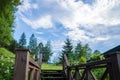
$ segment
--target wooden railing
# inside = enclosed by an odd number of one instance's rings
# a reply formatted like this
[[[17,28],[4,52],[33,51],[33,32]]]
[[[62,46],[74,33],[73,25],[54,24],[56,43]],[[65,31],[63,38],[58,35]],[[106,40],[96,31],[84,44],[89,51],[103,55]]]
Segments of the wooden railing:
[[[106,59],[92,62],[87,62],[86,64],[82,64],[74,66],[70,66],[70,64],[68,60],[66,55],[64,53],[63,60],[63,70],[65,71],[67,78],[67,80],[116,80],[120,80],[120,51],[116,51],[112,52],[108,51],[110,53],[105,54],[105,58]],[[98,79],[98,77],[94,75],[93,70],[96,69],[100,69],[102,68],[104,69],[102,75],[101,73],[101,77]]]
[[[30,51],[26,49],[17,49],[16,52],[16,56],[14,70],[14,80],[40,80],[41,65],[42,58],[42,54],[41,53],[39,60],[38,58],[38,62],[35,62],[35,60],[31,58],[30,57]]]

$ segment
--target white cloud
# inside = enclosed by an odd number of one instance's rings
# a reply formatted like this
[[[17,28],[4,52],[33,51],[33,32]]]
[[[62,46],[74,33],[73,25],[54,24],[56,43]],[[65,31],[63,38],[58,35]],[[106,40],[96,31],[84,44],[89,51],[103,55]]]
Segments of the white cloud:
[[[68,13],[72,15],[68,15],[70,16],[62,19],[62,17],[60,21],[60,22],[67,27],[71,29],[71,28],[75,27],[79,27],[80,25],[83,26],[89,27],[90,24],[90,26],[94,26],[97,27],[94,25],[101,24],[102,24],[106,26],[115,25],[116,25],[120,24],[120,16],[115,14],[119,12],[120,12],[119,10],[120,6],[120,1],[118,0],[96,0],[96,2],[92,5],[85,4],[81,1],[77,2],[74,2],[74,0],[64,0],[63,2],[61,6],[63,6],[63,3],[64,3],[65,8],[68,9],[65,11],[69,11],[72,13]],[[118,6],[118,8],[115,12],[116,6],[117,4]],[[114,10],[112,9],[115,8]],[[112,15],[111,13],[112,11]]]
[[[41,32],[36,32],[36,34],[40,34],[41,35],[45,33]]]
[[[37,9],[38,8],[38,4],[36,3],[37,4],[33,3],[34,4],[30,3],[30,0],[21,0],[21,4],[22,3],[19,7],[18,5],[19,13],[27,11],[30,11],[30,9]]]
[[[22,17],[22,19],[26,24],[30,26],[34,29],[42,28],[46,29],[51,28],[54,26],[52,22],[51,17],[50,15],[46,15],[46,16],[41,17],[36,20],[30,20],[24,17]]]
[[[108,39],[114,35],[110,35],[110,33],[108,33],[107,32],[109,32],[110,28],[111,28],[117,25],[120,25],[120,9],[119,11],[120,5],[120,0],[96,0],[93,4],[93,5],[84,4],[82,1],[74,2],[74,0],[62,0],[60,4],[61,4],[61,7],[65,9],[68,13],[69,14],[64,17],[60,18],[59,17],[59,21],[68,29],[70,29],[66,35],[70,37],[71,39],[76,40],[87,41],[85,42],[93,41],[91,42],[98,41],[103,41],[110,40]],[[90,31],[88,31],[80,29],[82,27],[86,29]],[[91,34],[94,37],[92,38],[91,39]],[[104,34],[105,32],[106,32],[106,34]],[[120,29],[119,30],[120,32]]]
[[[53,52],[57,52],[57,53],[62,50],[63,45],[65,44],[64,41],[56,40],[52,41],[51,42],[53,50]]]

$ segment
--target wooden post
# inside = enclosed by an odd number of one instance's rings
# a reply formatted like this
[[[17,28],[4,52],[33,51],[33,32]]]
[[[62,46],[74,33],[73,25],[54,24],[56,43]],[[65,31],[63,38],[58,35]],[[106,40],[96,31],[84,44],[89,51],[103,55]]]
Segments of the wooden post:
[[[34,80],[34,75],[35,77],[34,73],[35,75],[35,69],[32,69],[30,77],[30,80]]]
[[[39,80],[40,76],[40,71],[38,69],[37,74],[37,80]]]
[[[16,52],[16,56],[14,70],[14,80],[28,80],[28,72],[29,58],[29,53],[30,55],[29,50],[25,49],[17,49]]]
[[[114,52],[114,53],[106,55],[105,57],[110,59],[110,63],[108,63],[108,68],[109,66],[108,70],[109,69],[110,80],[120,80],[120,52]]]
[[[72,80],[71,77],[71,70],[68,66],[67,68],[67,80]]]
[[[39,72],[38,70],[37,73],[38,76],[37,77],[37,80],[42,76],[40,76],[41,72],[41,68],[42,62],[42,54],[41,52],[38,60],[38,64],[40,68]]]

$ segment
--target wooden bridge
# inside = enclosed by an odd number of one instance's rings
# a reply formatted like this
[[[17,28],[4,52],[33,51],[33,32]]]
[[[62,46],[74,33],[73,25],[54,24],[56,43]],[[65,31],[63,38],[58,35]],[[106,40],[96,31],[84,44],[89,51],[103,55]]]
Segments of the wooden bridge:
[[[42,60],[42,55],[40,55],[38,62],[36,62],[28,56],[30,56],[30,51],[26,49],[20,49],[16,50],[16,57],[14,71],[14,80],[120,80],[120,50],[120,46],[118,46],[104,53],[105,58],[104,60],[100,60],[91,62],[87,62],[86,64],[80,64],[75,66],[71,66],[68,60],[66,55],[63,55],[63,70],[41,70]],[[102,72],[100,79],[99,79],[94,75],[93,70],[96,69],[100,69],[102,68],[106,69]]]

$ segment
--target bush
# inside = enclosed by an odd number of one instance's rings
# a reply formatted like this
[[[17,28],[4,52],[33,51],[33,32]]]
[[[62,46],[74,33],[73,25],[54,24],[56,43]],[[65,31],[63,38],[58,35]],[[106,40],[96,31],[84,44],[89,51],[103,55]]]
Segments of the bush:
[[[105,57],[101,54],[94,54],[90,57],[90,61],[103,60],[104,58]]]
[[[82,57],[80,57],[79,62],[79,64],[86,63],[86,58]]]
[[[13,80],[13,74],[14,64],[13,66],[15,55],[14,54],[4,48],[0,48],[0,80]]]

